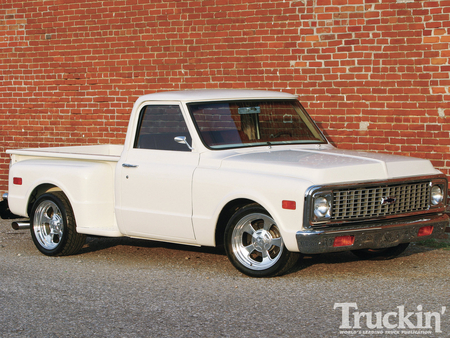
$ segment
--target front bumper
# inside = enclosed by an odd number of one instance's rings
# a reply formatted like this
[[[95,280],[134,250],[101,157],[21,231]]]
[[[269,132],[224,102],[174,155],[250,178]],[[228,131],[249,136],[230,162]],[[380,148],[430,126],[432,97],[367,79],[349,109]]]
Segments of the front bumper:
[[[324,229],[310,229],[297,232],[296,236],[298,247],[300,252],[306,254],[315,254],[363,249],[378,249],[396,246],[399,244],[439,237],[445,233],[445,229],[449,224],[449,216],[446,214],[432,214],[386,221],[375,222],[370,224],[362,223],[355,225],[339,227],[331,227]],[[354,241],[352,245],[334,247],[335,238],[339,236],[354,236]],[[419,229],[425,226],[433,226],[433,231],[430,235],[424,236],[418,236]]]

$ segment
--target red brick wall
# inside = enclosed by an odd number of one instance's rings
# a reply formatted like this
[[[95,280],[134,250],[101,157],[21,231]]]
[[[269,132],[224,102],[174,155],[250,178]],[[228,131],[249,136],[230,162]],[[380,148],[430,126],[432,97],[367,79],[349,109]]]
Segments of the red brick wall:
[[[368,0],[213,0],[198,1],[168,0],[133,0],[107,1],[85,0],[49,1],[1,0],[0,8],[0,191],[7,191],[8,158],[4,151],[9,148],[35,147],[123,142],[129,113],[136,96],[157,91],[202,88],[246,88],[283,90],[297,95],[334,144],[339,147],[401,154],[431,159],[436,167],[449,174],[450,59],[450,1]]]

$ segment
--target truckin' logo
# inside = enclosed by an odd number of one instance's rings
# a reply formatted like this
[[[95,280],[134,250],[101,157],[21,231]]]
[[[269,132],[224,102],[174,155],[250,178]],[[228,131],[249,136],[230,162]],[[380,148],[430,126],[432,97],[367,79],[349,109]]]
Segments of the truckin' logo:
[[[361,334],[378,334],[401,335],[410,334],[420,335],[436,333],[441,333],[441,316],[446,312],[446,307],[442,306],[440,312],[435,312],[423,311],[423,305],[417,305],[417,311],[413,312],[405,312],[405,305],[397,306],[395,311],[389,311],[385,313],[381,311],[373,313],[372,311],[366,312],[354,311],[358,309],[357,303],[334,303],[334,310],[340,308],[342,313],[340,329],[340,334],[360,335]]]
[[[395,203],[396,201],[396,197],[391,197],[392,196],[388,197],[383,197],[381,200],[381,204],[384,205],[391,205]]]

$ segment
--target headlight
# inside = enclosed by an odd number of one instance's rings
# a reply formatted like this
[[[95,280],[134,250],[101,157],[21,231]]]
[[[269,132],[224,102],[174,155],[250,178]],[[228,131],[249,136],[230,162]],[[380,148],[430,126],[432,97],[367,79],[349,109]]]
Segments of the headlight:
[[[432,205],[437,205],[443,202],[444,197],[443,193],[443,189],[438,185],[434,185],[431,189],[431,201]]]
[[[314,199],[314,214],[318,219],[329,218],[330,218],[331,204],[330,200],[323,196],[319,196]]]

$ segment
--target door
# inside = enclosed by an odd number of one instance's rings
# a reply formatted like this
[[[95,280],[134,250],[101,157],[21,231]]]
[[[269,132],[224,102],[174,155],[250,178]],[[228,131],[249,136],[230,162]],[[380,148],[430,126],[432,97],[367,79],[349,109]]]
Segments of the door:
[[[129,151],[119,166],[117,206],[116,208],[119,226],[123,233],[130,236],[184,242],[195,242],[191,218],[192,214],[192,177],[198,162],[199,154],[193,151],[185,144],[178,143],[173,139],[178,136],[184,136],[190,145],[192,141],[179,105],[170,104],[146,105],[141,111],[133,147]]]

